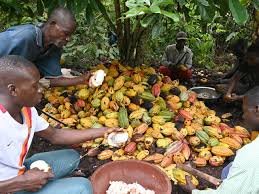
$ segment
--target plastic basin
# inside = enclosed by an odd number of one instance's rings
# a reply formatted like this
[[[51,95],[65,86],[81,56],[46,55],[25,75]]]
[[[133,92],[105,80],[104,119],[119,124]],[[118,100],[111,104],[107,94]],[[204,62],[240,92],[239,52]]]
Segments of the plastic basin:
[[[163,172],[157,167],[153,165],[146,162],[134,160],[129,160],[125,161],[115,161],[107,163],[101,166],[95,171],[91,177],[91,181],[93,186],[94,194],[105,194],[108,189],[110,181],[122,181],[128,183],[133,183],[137,182],[147,189],[154,190],[156,194],[171,194],[172,190],[171,182],[165,173]]]

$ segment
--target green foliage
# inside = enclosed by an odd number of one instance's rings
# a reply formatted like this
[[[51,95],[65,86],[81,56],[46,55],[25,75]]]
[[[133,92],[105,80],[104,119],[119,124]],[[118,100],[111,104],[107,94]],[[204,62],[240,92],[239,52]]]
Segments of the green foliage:
[[[172,19],[173,21],[178,22],[179,20],[179,15],[184,9],[188,9],[188,6],[190,3],[195,5],[195,10],[201,17],[204,21],[211,22],[214,18],[215,15],[219,12],[222,16],[226,16],[229,11],[232,14],[236,23],[242,25],[247,22],[249,17],[248,12],[246,6],[249,4],[254,4],[255,7],[258,1],[256,0],[242,4],[239,0],[188,0],[190,1],[180,0],[173,1],[167,0],[127,0],[126,5],[130,10],[125,14],[127,18],[128,17],[135,17],[141,15],[161,14]]]
[[[96,64],[99,60],[103,60],[101,59],[106,58],[113,59],[118,58],[118,51],[117,47],[111,46],[108,44],[107,29],[104,21],[101,17],[89,24],[86,24],[85,18],[82,16],[77,19],[78,23],[78,27],[76,31],[72,37],[72,39],[64,49],[64,56],[68,64],[74,64],[81,65],[86,67],[90,67],[92,65]]]
[[[216,49],[223,45],[225,50],[227,44],[233,40],[239,38],[248,37],[251,33],[250,19],[249,15],[253,12],[254,7],[259,7],[258,0],[155,0],[126,0],[126,9],[123,5],[123,1],[119,1],[121,4],[122,14],[120,20],[123,26],[123,35],[126,34],[125,30],[127,25],[130,26],[130,37],[135,37],[134,33],[143,29],[143,36],[135,36],[141,39],[139,43],[143,44],[144,57],[147,63],[159,62],[167,45],[174,43],[175,36],[178,31],[182,30],[187,32],[189,36],[189,41],[188,43],[194,54],[194,63],[200,66],[214,67],[213,59]],[[75,13],[78,23],[78,27],[70,42],[64,50],[64,55],[69,63],[75,64],[78,63],[86,66],[95,63],[96,58],[118,58],[121,51],[123,51],[116,46],[111,47],[108,43],[107,31],[112,30],[116,32],[117,28],[117,20],[114,13],[115,1],[109,0],[72,0],[0,0],[0,29],[2,30],[8,27],[19,24],[44,22],[51,11],[58,6],[64,6],[70,9]],[[129,46],[132,41],[127,41],[122,44],[125,47]],[[136,49],[129,49],[132,53]],[[128,19],[129,23],[125,23]],[[125,36],[121,38],[129,38]]]

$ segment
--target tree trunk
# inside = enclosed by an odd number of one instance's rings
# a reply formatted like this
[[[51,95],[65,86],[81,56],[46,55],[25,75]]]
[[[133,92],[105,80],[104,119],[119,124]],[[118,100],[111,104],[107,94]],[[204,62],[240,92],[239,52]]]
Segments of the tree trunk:
[[[122,23],[120,17],[121,19],[121,11],[120,4],[120,0],[114,0],[115,9],[116,23],[116,32],[118,39],[118,46],[121,60],[124,61],[125,59],[125,54],[124,43],[124,39],[123,28]]]
[[[131,32],[131,26],[130,19],[127,18],[122,21],[121,18],[122,14],[120,0],[114,0],[115,9],[116,21],[116,32],[118,39],[118,47],[120,55],[120,60],[121,60],[123,64],[131,65],[134,66],[143,63],[144,55],[143,48],[144,42],[141,41],[141,39],[145,29],[141,26],[140,20],[141,19],[137,17],[137,21],[135,22],[138,22],[134,31],[135,32]],[[127,12],[128,9],[125,4],[126,1],[124,0],[122,5],[123,9],[123,13]]]
[[[130,46],[131,40],[131,33],[130,31],[131,29],[130,26],[131,28],[130,24],[130,20],[131,19],[127,18],[125,19],[124,20],[124,38],[125,46],[124,44],[125,48],[125,59],[127,60],[129,57]],[[123,5],[124,13],[125,13],[129,10],[127,6],[126,5],[126,0],[124,0]]]
[[[148,37],[148,32],[147,34],[148,30],[146,29],[144,29],[140,35],[136,48],[136,53],[134,61],[135,66],[137,66],[144,63],[145,51],[145,42],[147,41]]]

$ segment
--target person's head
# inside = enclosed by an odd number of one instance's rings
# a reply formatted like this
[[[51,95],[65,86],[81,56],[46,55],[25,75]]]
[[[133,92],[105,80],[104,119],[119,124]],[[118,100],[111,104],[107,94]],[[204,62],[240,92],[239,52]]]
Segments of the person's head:
[[[47,21],[44,25],[44,38],[49,44],[53,44],[60,48],[66,45],[70,40],[71,34],[75,31],[76,27],[76,21],[71,11],[65,8],[61,7],[54,10],[49,17]]]
[[[244,57],[247,49],[247,43],[245,39],[239,39],[231,45],[231,49],[234,55],[237,55],[235,56],[242,58],[240,57]]]
[[[0,85],[0,95],[6,99],[14,106],[23,107],[30,107],[34,106],[39,103],[42,97],[42,89],[39,84],[40,75],[38,69],[31,62],[24,58],[20,56],[13,55],[3,56],[5,57],[0,58],[0,78],[1,76]]]
[[[259,66],[259,44],[254,44],[250,46],[247,50],[246,56],[245,59],[247,63],[248,66]]]
[[[243,117],[245,124],[249,127],[253,129],[257,128],[258,130],[259,126],[259,86],[256,87],[248,91],[243,98]]]
[[[181,31],[177,33],[176,38],[176,42],[177,40],[176,46],[178,50],[183,50],[187,40],[187,34],[185,32]]]

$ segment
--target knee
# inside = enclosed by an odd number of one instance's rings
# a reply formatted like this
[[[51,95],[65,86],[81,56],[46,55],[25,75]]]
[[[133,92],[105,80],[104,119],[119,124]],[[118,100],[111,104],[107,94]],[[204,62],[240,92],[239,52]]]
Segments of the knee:
[[[75,177],[76,180],[77,178],[76,182],[77,186],[76,184],[76,188],[78,188],[79,192],[77,193],[82,194],[93,194],[93,190],[91,182],[87,179],[82,177]]]
[[[66,149],[68,150],[63,150],[65,151],[67,156],[69,156],[69,159],[70,157],[72,161],[76,160],[80,158],[80,155],[76,150],[72,149]]]

